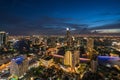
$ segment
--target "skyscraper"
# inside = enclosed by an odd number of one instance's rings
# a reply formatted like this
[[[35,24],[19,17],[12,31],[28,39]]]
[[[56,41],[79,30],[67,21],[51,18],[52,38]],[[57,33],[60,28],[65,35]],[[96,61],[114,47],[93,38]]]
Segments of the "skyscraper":
[[[67,46],[70,47],[72,46],[72,37],[71,37],[69,28],[66,28],[66,32],[67,30],[66,34],[66,38]]]
[[[75,51],[77,50],[73,51],[66,51],[66,52],[64,56],[64,65],[67,65],[73,68],[77,65],[76,64],[80,63],[79,62],[79,51]]]
[[[73,53],[72,59],[73,57],[72,63],[72,67],[74,67],[78,64],[80,60],[79,59],[79,53],[81,53],[77,50],[76,49]]]
[[[4,32],[5,31],[0,31],[0,46],[7,44],[8,33]]]
[[[87,48],[88,54],[87,54],[90,59],[92,58],[92,56],[94,48],[94,40],[92,38],[88,38],[87,41]]]
[[[87,49],[88,51],[93,50],[94,46],[94,40],[92,38],[88,38],[87,43]]]
[[[97,70],[97,61],[93,60],[91,62],[91,70],[94,74]]]
[[[72,66],[72,52],[70,51],[66,51],[64,57],[64,65],[67,65]]]
[[[39,45],[41,41],[40,38],[41,37],[37,35],[33,35],[31,38],[32,44],[35,45]]]
[[[70,35],[70,32],[68,27],[67,30],[67,35],[66,33],[67,42],[66,40],[68,49],[65,53],[64,58],[64,65],[70,65],[68,66],[72,67],[73,70],[75,66],[77,66],[75,65],[79,63],[79,52],[76,47],[74,43],[75,42],[75,38]]]
[[[23,74],[24,76],[24,74],[28,69],[28,61],[24,56],[20,56],[18,57],[17,57],[11,60],[10,71],[11,74],[13,75],[13,74],[19,77],[21,77]]]

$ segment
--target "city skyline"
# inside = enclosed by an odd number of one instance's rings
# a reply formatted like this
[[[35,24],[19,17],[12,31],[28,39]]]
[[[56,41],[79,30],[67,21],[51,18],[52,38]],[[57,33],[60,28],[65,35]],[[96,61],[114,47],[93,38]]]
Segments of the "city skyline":
[[[52,36],[40,35],[32,35],[27,36],[23,35],[16,35],[12,36],[7,33],[3,31],[0,31],[0,79],[9,80],[14,80],[12,79],[19,80],[17,79],[24,80],[34,80],[38,79],[43,80],[107,80],[105,79],[112,80],[119,80],[120,78],[120,36],[113,35],[107,36],[109,35],[102,34],[102,36],[94,34],[91,35],[87,34],[88,35],[84,34],[83,35],[79,34],[78,36],[73,34],[71,30],[72,29],[66,28],[66,34],[63,35],[65,36],[57,35]],[[113,31],[111,31],[112,32],[114,32],[115,28]],[[108,31],[110,32],[110,28]],[[105,27],[104,30],[102,31],[105,31]]]
[[[36,34],[58,34],[65,33],[65,30],[68,26],[72,32],[77,33],[88,33],[92,31],[97,31],[101,33],[101,28],[104,34],[109,28],[108,33],[110,33],[111,29],[115,30],[111,32],[120,32],[120,4],[119,6],[120,2],[119,0],[33,0],[23,0],[25,1],[19,0],[1,0],[0,3],[0,30],[9,32],[10,34],[14,34],[14,35],[18,34],[23,35],[27,34],[31,35]]]

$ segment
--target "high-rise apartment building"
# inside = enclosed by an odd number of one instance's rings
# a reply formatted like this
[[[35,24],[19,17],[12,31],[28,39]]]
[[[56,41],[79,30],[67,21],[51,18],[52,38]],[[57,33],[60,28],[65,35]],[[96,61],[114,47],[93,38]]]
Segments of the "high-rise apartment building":
[[[77,66],[75,65],[79,63],[79,51],[66,51],[65,55],[64,56],[64,65],[68,65],[72,67],[73,67]]]
[[[64,65],[67,65],[72,66],[72,52],[70,51],[66,51],[64,57]]]
[[[87,43],[87,49],[88,51],[93,50],[94,46],[94,39],[90,38],[88,38]]]
[[[79,53],[81,53],[77,50],[76,49],[73,53],[73,55],[72,59],[73,57],[72,62],[72,67],[75,67],[78,63],[79,65],[80,60],[79,59]]]
[[[76,66],[77,63],[78,65],[79,61],[79,51],[74,49],[76,48],[76,47],[74,43],[75,39],[74,37],[71,37],[69,28],[67,28],[66,32],[67,30],[66,36],[66,40],[68,49],[65,53],[64,58],[64,65],[68,65],[73,68]]]
[[[17,57],[11,60],[10,71],[11,74],[14,75],[15,75],[19,77],[23,75],[24,75],[24,72],[25,74],[28,69],[28,58],[27,60],[24,56],[20,56],[18,57]]]
[[[66,31],[66,42],[68,47],[71,47],[72,45],[72,37],[71,37],[69,28],[67,28]]]
[[[0,46],[7,44],[8,33],[4,32],[5,31],[0,31]]]

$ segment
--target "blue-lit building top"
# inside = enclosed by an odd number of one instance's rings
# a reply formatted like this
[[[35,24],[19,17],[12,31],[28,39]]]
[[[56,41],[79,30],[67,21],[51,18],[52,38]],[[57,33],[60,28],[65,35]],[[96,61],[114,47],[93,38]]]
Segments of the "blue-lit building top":
[[[108,64],[112,66],[117,65],[119,65],[120,67],[120,57],[107,56],[98,56],[98,63],[104,65]]]
[[[120,58],[119,57],[115,57],[111,56],[113,57],[109,56],[98,56],[98,60],[104,61],[113,60],[120,60]]]
[[[16,62],[17,64],[21,64],[24,60],[24,57],[23,56],[19,56],[12,59],[12,60]]]

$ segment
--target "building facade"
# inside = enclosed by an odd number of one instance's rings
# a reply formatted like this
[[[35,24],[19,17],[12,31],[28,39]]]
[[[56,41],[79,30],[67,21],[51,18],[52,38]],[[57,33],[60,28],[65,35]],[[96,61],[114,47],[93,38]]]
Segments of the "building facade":
[[[94,39],[90,38],[88,38],[87,43],[87,49],[88,51],[93,50],[94,46]]]
[[[64,65],[72,66],[72,52],[70,51],[66,51],[64,57]]]
[[[10,70],[10,74],[13,75],[15,75],[19,77],[25,74],[28,69],[28,64],[29,64],[28,60],[24,57],[22,56],[18,56],[20,57],[17,57],[11,60]]]
[[[3,32],[5,31],[0,31],[0,46],[7,44],[8,34],[9,33]]]
[[[64,65],[67,65],[71,67],[75,67],[77,63],[78,65],[79,61],[79,51],[66,51],[66,52],[64,56]]]

